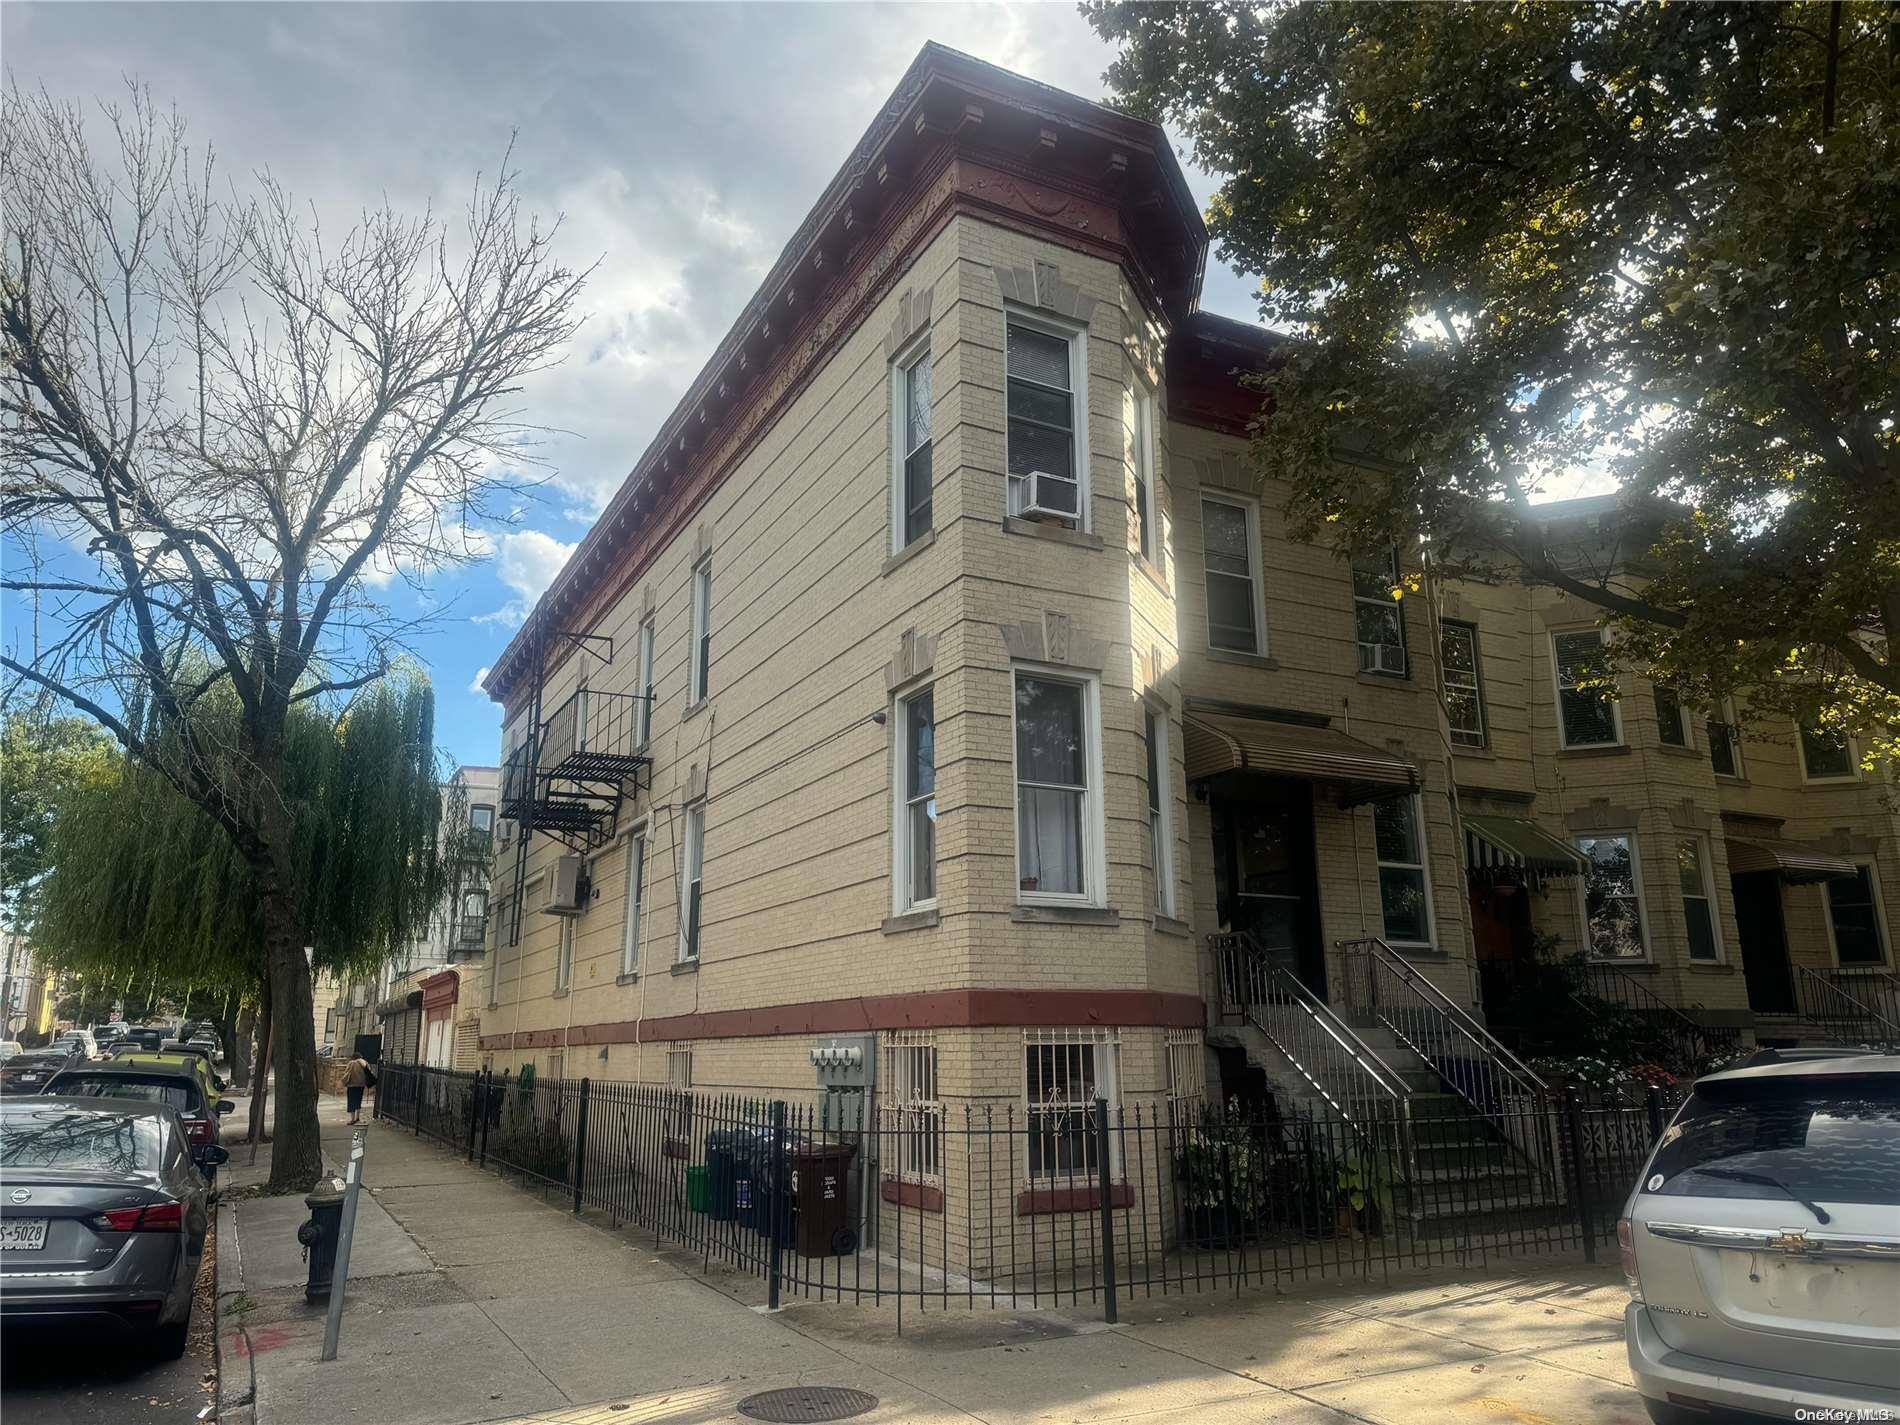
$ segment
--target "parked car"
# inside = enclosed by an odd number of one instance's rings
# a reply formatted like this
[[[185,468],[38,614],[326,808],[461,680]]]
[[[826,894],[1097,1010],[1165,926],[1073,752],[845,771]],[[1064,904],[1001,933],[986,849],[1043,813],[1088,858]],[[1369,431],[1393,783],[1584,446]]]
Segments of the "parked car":
[[[1626,1313],[1627,1350],[1633,1378],[1653,1421],[1702,1422],[1737,1411],[1772,1418],[1900,1419],[1900,1079],[1900,1056],[1868,1054],[1850,1057],[1784,1058],[1700,1078],[1647,1162],[1618,1227],[1625,1271],[1635,1297]]]
[[[152,1052],[134,1047],[125,1047],[106,1061],[113,1066],[154,1065],[187,1070],[197,1076],[204,1086],[207,1096],[214,1105],[221,1101],[226,1082],[210,1067],[202,1053]]]
[[[92,1026],[91,1031],[96,1041],[103,1047],[108,1046],[110,1042],[128,1032],[129,1026],[121,1021],[113,1021]]]
[[[90,1031],[81,1029],[63,1031],[54,1037],[53,1048],[67,1047],[89,1059],[99,1057],[98,1043]]]
[[[54,1075],[72,1065],[85,1062],[76,1052],[61,1047],[24,1053],[0,1066],[0,1094],[40,1094]]]
[[[200,1033],[192,1036],[187,1042],[192,1049],[203,1051],[212,1063],[223,1062],[224,1055],[220,1040],[215,1034]]]
[[[219,1090],[223,1090],[224,1082],[212,1066],[212,1056],[208,1047],[200,1043],[168,1041],[163,1044],[160,1052],[167,1055],[192,1057],[202,1063],[206,1071],[215,1082]]]
[[[3,1063],[25,1052],[24,1047],[19,1041],[9,1040],[0,1040],[0,1063]]]
[[[218,1117],[236,1106],[220,1100],[212,1092],[193,1062],[155,1064],[117,1061],[102,1065],[78,1065],[54,1075],[44,1091],[50,1096],[146,1101],[167,1104],[179,1114],[195,1157],[202,1157],[200,1150],[218,1144]]]
[[[209,1223],[209,1184],[194,1163],[177,1110],[156,1102],[38,1096],[0,1102],[0,1166],[9,1190],[0,1197],[0,1322],[54,1324],[85,1340],[104,1323],[142,1334],[156,1355],[176,1359],[186,1347],[196,1278]],[[214,1145],[208,1157],[212,1167],[229,1155]]]
[[[166,1029],[159,1027],[139,1026],[131,1028],[120,1039],[120,1046],[131,1045],[157,1051],[170,1036]]]

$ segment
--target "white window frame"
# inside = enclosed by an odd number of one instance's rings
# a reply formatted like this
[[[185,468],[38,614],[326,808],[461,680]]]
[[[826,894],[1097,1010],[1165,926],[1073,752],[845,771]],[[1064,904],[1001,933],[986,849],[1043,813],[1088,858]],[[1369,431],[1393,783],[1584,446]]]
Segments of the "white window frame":
[[[1207,648],[1218,653],[1236,653],[1266,656],[1269,647],[1264,598],[1264,580],[1258,500],[1224,490],[1214,492],[1202,491],[1201,496],[1202,509],[1200,523],[1203,577],[1202,582],[1204,637]],[[1255,626],[1254,648],[1250,649],[1229,649],[1212,641],[1212,601],[1208,588],[1208,577],[1205,507],[1208,503],[1224,504],[1242,510],[1246,516],[1248,564]],[[1223,572],[1219,577],[1230,578],[1235,576]]]
[[[1679,693],[1664,683],[1652,683],[1652,703],[1657,715],[1659,745],[1693,752],[1696,746],[1693,732],[1694,722],[1689,709],[1682,701]],[[1676,714],[1682,741],[1674,743],[1668,742],[1662,735],[1662,710],[1659,701],[1665,694],[1675,699]]]
[[[895,1031],[886,1035],[884,1080],[888,1130],[897,1134],[889,1174],[900,1181],[940,1186],[943,1181],[945,1112],[941,1096],[941,1058],[936,1034],[930,1031]]]
[[[706,801],[702,798],[686,807],[683,813],[681,875],[678,891],[678,963],[697,962],[703,942],[703,923],[704,885],[703,874]],[[696,903],[693,893],[696,884],[699,890]]]
[[[1552,676],[1551,680],[1559,746],[1563,749],[1625,746],[1625,733],[1621,716],[1621,700],[1605,692],[1604,696],[1610,709],[1613,735],[1611,741],[1575,743],[1569,741],[1563,713],[1562,695],[1566,690],[1562,682],[1561,658],[1558,649],[1558,639],[1588,633],[1596,637],[1600,647],[1608,647],[1602,629],[1598,627],[1574,627],[1550,630],[1548,645]]]
[[[931,446],[933,466],[932,479],[934,488],[934,408],[935,392],[934,365],[931,371],[932,397],[929,431],[917,446],[906,448],[907,424],[911,373],[919,364],[934,362],[929,334],[926,330],[891,362],[889,382],[891,468],[890,504],[891,508],[890,552],[896,554],[935,528],[933,487],[930,523],[912,539],[905,539],[908,514],[907,468],[910,457],[925,445]]]
[[[693,564],[689,582],[689,706],[697,706],[708,698],[710,678],[710,626],[712,567],[712,557],[710,550]]]
[[[1028,502],[1025,488],[1020,508],[1015,497],[1015,477],[1008,476],[1008,329],[1015,325],[1064,340],[1069,344],[1072,418],[1072,460],[1077,486],[1078,515],[1074,527],[1083,533],[1092,530],[1091,453],[1088,414],[1088,326],[1064,321],[1027,309],[1006,304],[1002,376],[1004,419],[1006,513],[1018,518]]]
[[[1025,1030],[1020,1061],[1022,1103],[1025,1107],[1025,1126],[1031,1143],[1036,1138],[1038,1112],[1051,1106],[1034,1100],[1029,1063],[1033,1051],[1044,1048],[1057,1050],[1091,1048],[1096,1097],[1106,1101],[1111,1116],[1121,1107],[1119,1030],[1113,1028],[1075,1027]],[[1029,1186],[1074,1183],[1091,1187],[1099,1186],[1099,1163],[1090,1163],[1074,1173],[1036,1172],[1030,1152],[1026,1149],[1024,1159],[1025,1175]],[[1123,1182],[1120,1132],[1109,1132],[1111,1181]],[[1071,1112],[1086,1109],[1092,1114],[1094,1098],[1085,1103],[1067,1099],[1054,1106]],[[1085,1141],[1092,1138],[1091,1120],[1086,1120],[1083,1130]]]
[[[1131,513],[1136,539],[1136,551],[1156,568],[1165,568],[1159,537],[1158,481],[1157,396],[1145,381],[1136,376],[1131,385],[1132,415],[1133,469],[1137,498]]]
[[[693,1047],[691,1043],[675,1042],[666,1049],[665,1056],[666,1083],[668,1087],[676,1091],[690,1093],[694,1087],[693,1072]]]
[[[490,803],[474,803],[469,808],[469,826],[472,831],[493,835],[496,819],[496,806]],[[487,813],[486,824],[478,823],[477,816],[481,813]]]
[[[1389,590],[1399,587],[1400,567],[1397,547],[1385,551],[1386,566],[1380,571],[1388,580],[1388,592],[1378,597],[1359,593],[1356,577],[1361,572],[1375,572],[1364,568],[1360,559],[1349,560],[1349,576],[1353,578],[1354,633],[1357,672],[1383,678],[1406,679],[1411,676],[1410,650],[1405,607],[1402,599],[1392,597]],[[1391,668],[1383,666],[1383,650],[1390,646],[1383,644],[1369,645],[1358,639],[1357,610],[1362,603],[1393,613],[1398,637],[1397,649],[1401,667]],[[1368,666],[1368,649],[1380,650],[1380,666]]]
[[[623,872],[626,880],[623,892],[624,917],[622,936],[621,975],[630,975],[638,971],[643,902],[646,894],[648,837],[646,823],[641,823],[633,829],[627,840]]]
[[[1146,776],[1154,889],[1153,910],[1166,918],[1175,916],[1174,840],[1169,710],[1143,703],[1144,765],[1150,760],[1147,756],[1152,731],[1152,775]]]
[[[1685,961],[1692,964],[1726,964],[1726,949],[1722,930],[1718,899],[1715,894],[1712,848],[1709,838],[1698,833],[1678,832],[1675,838],[1678,843],[1690,843],[1695,845],[1703,889],[1702,896],[1707,907],[1714,955],[1712,959],[1700,959],[1693,955],[1693,941],[1688,938],[1686,904],[1684,908],[1685,930]],[[1687,900],[1687,893],[1683,891],[1683,899]]]
[[[1891,970],[1894,965],[1893,949],[1889,935],[1877,863],[1871,858],[1855,858],[1855,865],[1866,872],[1874,913],[1876,942],[1881,958],[1877,961],[1846,964],[1841,960],[1833,913],[1832,897],[1826,886],[1822,886],[1821,899],[1828,932],[1828,944],[1837,969],[1848,971],[1879,969]]]
[[[1794,725],[1797,755],[1804,784],[1829,785],[1843,785],[1858,782],[1860,777],[1857,740],[1849,734],[1845,741],[1845,749],[1849,763],[1847,773],[1826,773],[1818,775],[1812,774],[1809,769],[1806,740],[1801,724],[1797,721]]]
[[[926,897],[913,897],[913,871],[911,824],[912,805],[918,799],[912,794],[908,751],[913,702],[928,695],[932,700],[933,760],[934,767],[935,728],[934,683],[907,689],[895,697],[892,718],[893,729],[892,896],[893,915],[931,909],[938,903],[935,858],[931,870],[932,893]],[[929,801],[936,801],[934,777]],[[933,830],[932,843],[934,857],[936,840]]]
[[[574,959],[577,917],[570,915],[559,916],[560,927],[557,945],[557,958],[555,970],[555,990],[566,990],[571,988]]]
[[[1716,709],[1721,715],[1716,721],[1720,721],[1729,731],[1727,735],[1734,769],[1728,773],[1713,767],[1714,745],[1714,736],[1709,737],[1712,775],[1737,781],[1746,780],[1747,765],[1744,756],[1742,731],[1738,713],[1732,696],[1725,696],[1720,699]]]
[[[1454,746],[1482,749],[1489,745],[1489,725],[1484,688],[1480,634],[1477,624],[1467,620],[1441,620],[1440,625],[1440,640],[1439,661],[1440,675],[1447,692],[1454,686],[1453,677],[1443,657],[1443,640],[1449,632],[1465,637],[1469,643],[1472,669],[1469,687],[1476,708],[1478,724],[1475,741],[1461,740],[1473,736],[1470,732],[1449,723],[1449,697],[1446,698],[1447,721]],[[1455,685],[1462,691],[1467,685],[1460,682]]]
[[[1106,905],[1106,870],[1100,711],[1101,701],[1100,674],[1067,668],[1016,661],[1010,665],[1009,699],[1011,744],[1013,874],[1018,883],[1017,901],[1024,905],[1100,907]],[[1021,890],[1021,843],[1020,780],[1017,764],[1016,686],[1021,676],[1076,685],[1082,689],[1087,783],[1083,790],[1081,861],[1085,885],[1081,894]]]
[[[1377,842],[1376,821],[1380,803],[1368,809],[1374,820],[1375,885],[1379,883],[1382,938],[1394,947],[1429,948],[1435,944],[1435,918],[1432,905],[1433,889],[1421,796],[1417,791],[1384,800],[1394,803],[1405,803],[1408,807],[1419,860],[1415,862],[1386,861],[1380,855]],[[1398,939],[1384,934],[1382,874],[1387,869],[1419,873],[1425,929],[1424,939]]]
[[[1617,838],[1627,840],[1630,851],[1632,888],[1636,906],[1641,954],[1637,956],[1599,956],[1590,934],[1587,905],[1588,889],[1588,872],[1578,878],[1577,905],[1583,950],[1586,960],[1609,964],[1649,963],[1653,958],[1651,928],[1641,860],[1641,841],[1637,832],[1631,828],[1576,833],[1573,839],[1580,853],[1588,857],[1581,842]]]
[[[649,614],[640,623],[637,635],[637,675],[639,748],[647,748],[651,742],[655,696],[654,670],[656,641],[655,615]]]

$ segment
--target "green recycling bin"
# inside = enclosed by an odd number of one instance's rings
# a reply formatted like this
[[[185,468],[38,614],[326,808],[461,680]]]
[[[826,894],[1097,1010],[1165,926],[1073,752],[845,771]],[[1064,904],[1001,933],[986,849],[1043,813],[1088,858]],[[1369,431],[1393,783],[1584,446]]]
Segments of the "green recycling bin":
[[[711,1193],[708,1168],[704,1166],[689,1166],[686,1171],[687,1202],[690,1210],[702,1214],[711,1211]]]

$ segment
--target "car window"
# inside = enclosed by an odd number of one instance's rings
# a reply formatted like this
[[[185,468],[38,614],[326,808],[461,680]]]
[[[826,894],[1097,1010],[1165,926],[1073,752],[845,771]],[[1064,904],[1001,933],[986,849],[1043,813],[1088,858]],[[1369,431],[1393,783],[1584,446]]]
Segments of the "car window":
[[[62,1074],[49,1090],[62,1096],[118,1098],[165,1104],[183,1113],[196,1111],[200,1094],[192,1083],[169,1076],[133,1077],[124,1075],[82,1074]]]
[[[1675,1123],[1666,1131],[1643,1188],[1660,1195],[1785,1200],[1790,1194],[1828,1202],[1900,1204],[1900,1075],[1798,1080],[1730,1080],[1698,1086]],[[1735,1180],[1741,1174],[1773,1179],[1774,1183]]]
[[[162,1123],[155,1118],[98,1112],[87,1107],[48,1105],[23,1112],[8,1112],[0,1122],[0,1166],[19,1169],[40,1168],[126,1172],[157,1167],[165,1138]]]

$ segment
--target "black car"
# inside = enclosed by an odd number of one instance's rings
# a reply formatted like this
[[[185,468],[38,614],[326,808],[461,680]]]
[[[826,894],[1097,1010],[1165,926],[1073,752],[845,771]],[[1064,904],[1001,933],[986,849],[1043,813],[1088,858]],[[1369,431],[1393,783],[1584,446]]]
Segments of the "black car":
[[[62,1049],[33,1051],[16,1056],[0,1066],[0,1094],[38,1094],[45,1091],[46,1086],[55,1075],[69,1067],[87,1062],[84,1057]]]
[[[134,1027],[120,1037],[118,1046],[135,1045],[144,1051],[158,1051],[168,1037],[167,1031],[161,1028],[151,1027]]]

